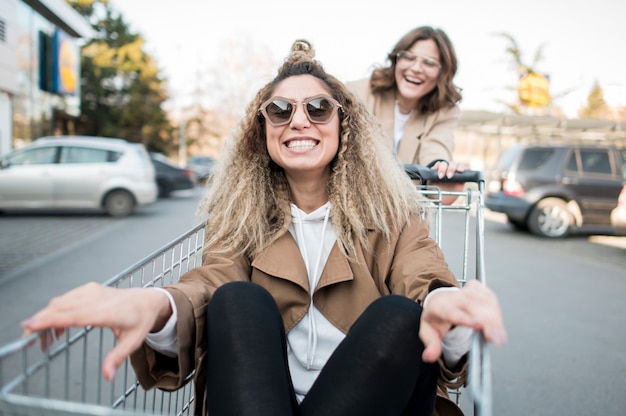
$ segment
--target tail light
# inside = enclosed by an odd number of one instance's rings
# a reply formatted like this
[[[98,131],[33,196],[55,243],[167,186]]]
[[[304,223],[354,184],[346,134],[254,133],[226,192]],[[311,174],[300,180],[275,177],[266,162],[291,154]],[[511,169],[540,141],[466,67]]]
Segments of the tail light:
[[[197,180],[196,179],[195,173],[192,170],[188,169],[184,168],[186,169],[183,169],[183,174],[193,181]]]
[[[518,197],[524,195],[524,190],[521,184],[513,177],[504,178],[502,187],[503,193],[510,196],[514,196]]]
[[[619,195],[618,200],[618,207],[626,207],[626,185],[624,185]]]

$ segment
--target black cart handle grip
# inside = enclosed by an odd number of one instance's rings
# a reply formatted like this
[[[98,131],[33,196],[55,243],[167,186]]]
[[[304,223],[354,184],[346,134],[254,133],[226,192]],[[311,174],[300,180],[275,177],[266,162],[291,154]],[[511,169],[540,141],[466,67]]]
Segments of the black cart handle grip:
[[[466,170],[462,172],[456,172],[452,178],[445,177],[440,179],[437,175],[437,170],[422,165],[414,164],[403,164],[405,171],[411,180],[419,180],[423,183],[429,181],[436,182],[463,183],[470,182],[475,183],[484,182],[484,177],[482,171],[472,170]]]

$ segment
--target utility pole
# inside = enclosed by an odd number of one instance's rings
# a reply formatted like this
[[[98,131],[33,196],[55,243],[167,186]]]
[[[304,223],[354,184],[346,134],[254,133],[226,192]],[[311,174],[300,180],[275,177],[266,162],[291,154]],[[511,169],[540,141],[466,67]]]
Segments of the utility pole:
[[[185,167],[187,163],[187,144],[186,125],[187,121],[183,109],[181,109],[181,117],[179,129],[179,167]]]

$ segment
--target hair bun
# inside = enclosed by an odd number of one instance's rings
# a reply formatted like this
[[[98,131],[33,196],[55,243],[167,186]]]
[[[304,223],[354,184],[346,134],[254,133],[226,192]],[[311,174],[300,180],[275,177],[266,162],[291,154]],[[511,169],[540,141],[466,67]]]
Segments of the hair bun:
[[[315,50],[311,43],[307,40],[303,39],[298,39],[292,44],[290,56],[287,59],[291,61],[304,59],[308,60],[312,60],[315,56]]]

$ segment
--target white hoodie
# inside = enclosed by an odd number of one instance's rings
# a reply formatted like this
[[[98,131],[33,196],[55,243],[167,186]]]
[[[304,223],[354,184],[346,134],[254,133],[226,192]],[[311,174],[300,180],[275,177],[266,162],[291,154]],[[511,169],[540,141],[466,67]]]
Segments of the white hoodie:
[[[321,369],[345,335],[324,317],[313,304],[312,297],[336,238],[333,228],[330,222],[330,203],[327,203],[308,215],[293,204],[291,205],[292,219],[289,229],[300,250],[306,266],[311,296],[310,308],[306,314],[287,335],[289,365],[294,387],[298,400],[302,400],[317,377]]]

